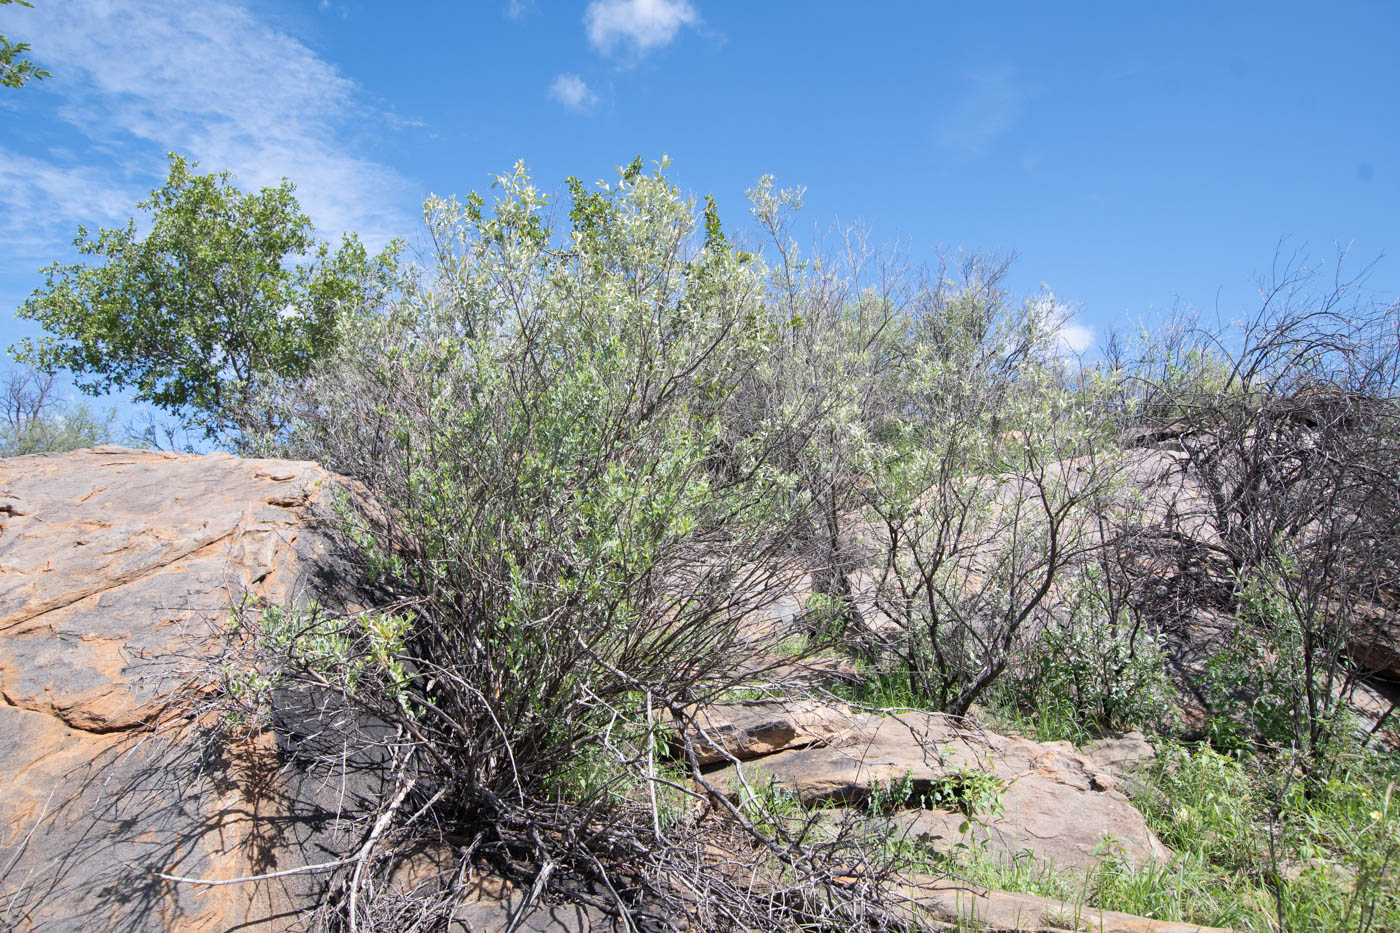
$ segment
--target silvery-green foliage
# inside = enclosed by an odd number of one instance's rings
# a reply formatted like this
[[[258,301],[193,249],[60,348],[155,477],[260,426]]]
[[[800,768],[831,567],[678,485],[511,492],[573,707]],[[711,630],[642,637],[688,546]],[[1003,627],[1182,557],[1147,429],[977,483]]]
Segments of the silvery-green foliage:
[[[612,184],[591,188],[570,179],[567,224],[555,228],[550,204],[521,165],[497,178],[494,198],[429,199],[424,209],[432,260],[386,315],[351,322],[337,358],[295,394],[290,451],[367,482],[414,546],[406,553],[392,537],[363,533],[360,541],[385,585],[415,597],[420,623],[408,645],[423,706],[434,711],[419,727],[435,735],[434,754],[454,762],[454,779],[521,795],[550,786],[614,716],[637,717],[646,694],[669,698],[728,668],[746,601],[760,599],[771,575],[768,559],[788,522],[790,480],[770,462],[778,425],[758,424],[741,436],[725,436],[720,417],[737,388],[770,352],[777,329],[763,312],[769,277],[763,263],[730,247],[710,205],[703,213],[658,171],[647,174],[637,161]]]
[[[114,437],[112,423],[115,418],[115,410],[100,412],[79,401],[42,414],[21,424],[0,423],[0,457],[18,456],[37,453],[60,452],[112,443]]]
[[[766,177],[750,193],[752,212],[771,244],[768,316],[778,327],[774,351],[752,371],[723,414],[728,437],[745,437],[759,425],[788,425],[776,460],[811,506],[800,531],[822,600],[822,636],[843,635],[878,665],[901,667],[921,701],[960,712],[996,678],[1009,658],[1011,637],[1047,597],[1051,580],[1083,547],[1077,524],[1105,480],[1094,454],[1108,444],[1102,377],[1075,369],[1056,356],[1056,332],[1064,315],[1047,292],[1018,305],[1001,286],[1007,264],[971,255],[932,274],[872,248],[858,231],[844,233],[837,257],[820,253],[802,260],[788,228],[802,192],[777,191]]]
[[[1093,374],[1072,375],[1054,353],[1053,323],[1040,301],[1014,308],[997,291],[955,291],[942,316],[919,323],[897,419],[887,440],[867,447],[866,517],[882,563],[865,593],[885,664],[896,666],[914,696],[951,712],[962,714],[1005,672],[1024,626],[1043,612],[1062,574],[1097,546],[1087,522],[1111,477],[1101,455],[1110,440],[1097,401],[1103,389]]]

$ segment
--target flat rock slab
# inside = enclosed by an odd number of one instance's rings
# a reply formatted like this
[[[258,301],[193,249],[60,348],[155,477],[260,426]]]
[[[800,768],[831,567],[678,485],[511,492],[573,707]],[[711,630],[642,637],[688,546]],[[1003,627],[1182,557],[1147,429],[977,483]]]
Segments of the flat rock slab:
[[[908,900],[902,912],[912,919],[947,924],[950,929],[964,930],[971,926],[980,930],[1025,933],[1065,933],[1070,930],[1085,933],[1230,933],[1224,929],[1174,921],[1165,921],[1134,915],[1097,909],[1071,903],[1029,895],[961,885],[942,879],[930,878],[900,886]]]
[[[1108,853],[1120,854],[1136,866],[1153,859],[1164,860],[1171,854],[1155,837],[1137,812],[1124,798],[1100,794],[1070,795],[1035,779],[1011,783],[1002,794],[1004,815],[970,819],[957,810],[908,809],[884,819],[889,835],[913,839],[938,852],[952,853],[960,846],[981,847],[989,855],[1008,865],[1028,853],[1037,859],[1053,863],[1058,870],[1090,870]]]
[[[909,713],[886,717],[864,714],[850,716],[850,727],[832,744],[783,751],[717,770],[706,778],[717,790],[735,799],[776,784],[810,806],[868,803],[875,792],[908,782],[914,807],[949,775],[964,769],[985,772],[999,780],[1003,814],[976,813],[966,835],[958,830],[966,818],[959,812],[911,809],[901,816],[902,826],[889,830],[913,834],[938,850],[966,841],[985,841],[993,853],[1012,857],[1023,852],[1065,867],[1088,868],[1111,845],[1133,864],[1171,856],[1126,797],[1112,788],[1115,781],[1067,743],[1039,743],[970,729],[957,720],[935,714]]]
[[[196,678],[234,606],[245,594],[281,606],[313,596],[324,599],[337,569],[333,541],[311,517],[330,511],[332,489],[343,482],[310,463],[172,454],[109,448],[0,460],[0,858],[0,925],[45,931],[284,929],[318,882],[311,876],[211,888],[163,882],[155,872],[224,880],[323,860],[337,841],[337,809],[352,805],[337,787],[312,788],[304,776],[288,776],[270,735],[235,747],[208,748],[179,735],[150,732],[171,690]]]
[[[712,705],[694,713],[692,722],[676,724],[682,740],[689,740],[699,764],[704,765],[737,759],[743,761],[785,750],[820,744],[840,743],[856,726],[856,721],[848,709],[805,701],[762,700]]]
[[[1134,731],[1089,741],[1083,748],[1083,755],[1096,765],[1121,777],[1125,777],[1150,766],[1155,762],[1157,755],[1155,749],[1142,732]]]

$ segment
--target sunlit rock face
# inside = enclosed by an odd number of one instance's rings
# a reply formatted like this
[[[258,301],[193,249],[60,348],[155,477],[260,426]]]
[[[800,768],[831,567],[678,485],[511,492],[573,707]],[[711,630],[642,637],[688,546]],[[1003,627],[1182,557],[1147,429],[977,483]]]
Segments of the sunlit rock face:
[[[984,844],[990,853],[1012,859],[1025,854],[1068,868],[1089,868],[1099,860],[1106,838],[1134,865],[1171,856],[1124,794],[1118,790],[1115,772],[1064,742],[1038,743],[1016,736],[1002,737],[950,716],[911,712],[888,716],[857,713],[835,706],[754,702],[719,705],[702,711],[681,735],[689,738],[701,763],[730,762],[710,772],[709,783],[736,798],[775,784],[807,805],[870,804],[891,787],[906,787],[908,797],[898,800],[883,832],[912,837],[935,849],[949,851],[961,844]],[[995,778],[998,811],[977,813],[975,821],[929,796],[946,781],[970,770]]]
[[[0,776],[0,916],[0,927],[54,931],[280,929],[316,895],[317,875],[291,875],[265,882],[213,887],[163,881],[157,874],[227,880],[324,860],[341,846],[341,819],[355,809],[355,789],[333,796],[309,773],[286,767],[287,755],[270,736],[234,746],[200,741],[199,729],[170,719],[169,699],[204,677],[233,607],[248,597],[284,606],[311,597],[332,599],[345,580],[328,528],[315,517],[327,515],[337,479],[312,463],[171,454],[110,448],[0,460]]]

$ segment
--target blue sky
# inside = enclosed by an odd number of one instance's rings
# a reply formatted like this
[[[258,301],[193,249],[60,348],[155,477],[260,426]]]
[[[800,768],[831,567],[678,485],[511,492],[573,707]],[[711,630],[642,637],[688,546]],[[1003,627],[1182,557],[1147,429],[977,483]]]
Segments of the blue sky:
[[[522,157],[549,190],[569,175],[601,180],[635,155],[673,157],[673,178],[697,194],[713,193],[731,226],[745,221],[744,191],[762,174],[808,189],[801,231],[861,222],[877,242],[899,240],[915,259],[933,259],[935,247],[1014,251],[1013,289],[1029,295],[1043,282],[1078,310],[1071,339],[1077,344],[1183,303],[1229,318],[1247,310],[1280,245],[1324,261],[1349,248],[1353,268],[1384,255],[1369,283],[1383,300],[1400,295],[1400,6],[1395,2],[1139,3],[740,2],[715,0],[464,0],[452,3],[369,0],[35,0],[36,9],[0,6],[0,33],[28,42],[53,78],[0,96],[0,345],[35,331],[10,314],[39,283],[38,266],[68,256],[75,227],[119,223],[163,176],[166,150],[180,151],[253,187],[290,176],[317,225],[329,233],[353,229],[372,242],[415,235],[422,196],[480,189]]]

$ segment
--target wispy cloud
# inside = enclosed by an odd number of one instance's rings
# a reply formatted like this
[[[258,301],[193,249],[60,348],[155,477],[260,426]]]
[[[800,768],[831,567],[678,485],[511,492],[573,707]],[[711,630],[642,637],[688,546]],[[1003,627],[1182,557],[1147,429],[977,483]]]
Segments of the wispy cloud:
[[[358,231],[373,244],[408,230],[407,214],[415,195],[407,181],[390,168],[359,153],[349,138],[359,122],[379,120],[377,113],[360,105],[358,87],[298,40],[256,19],[247,9],[226,0],[123,0],[71,0],[31,10],[26,35],[55,77],[43,85],[43,92],[61,95],[56,113],[86,137],[87,152],[67,153],[0,151],[0,216],[40,216],[67,229],[65,240],[77,222],[96,223],[131,214],[135,201],[163,175],[165,151],[177,151],[197,159],[205,170],[230,169],[244,188],[273,184],[285,176],[297,183],[298,199],[324,232]]]
[[[638,57],[672,42],[683,27],[697,25],[700,21],[698,11],[686,0],[592,0],[585,11],[584,22],[590,43],[603,54],[612,54],[620,48],[629,50]]]
[[[1014,71],[1009,66],[981,70],[968,75],[968,83],[962,95],[952,103],[939,122],[937,137],[941,146],[968,156],[981,156],[987,153],[993,144],[1013,129],[1020,115],[1026,92],[1016,80]]]
[[[55,248],[71,240],[80,222],[95,226],[130,216],[136,201],[146,192],[110,170],[74,164],[61,154],[52,154],[47,158],[37,158],[0,147],[0,240],[4,245],[0,271],[33,271],[36,266],[58,258]]]
[[[503,12],[506,17],[518,20],[523,18],[533,11],[534,4],[534,0],[508,0]]]
[[[590,110],[597,101],[597,95],[578,74],[564,73],[557,76],[549,88],[549,96],[569,109],[580,112]]]

